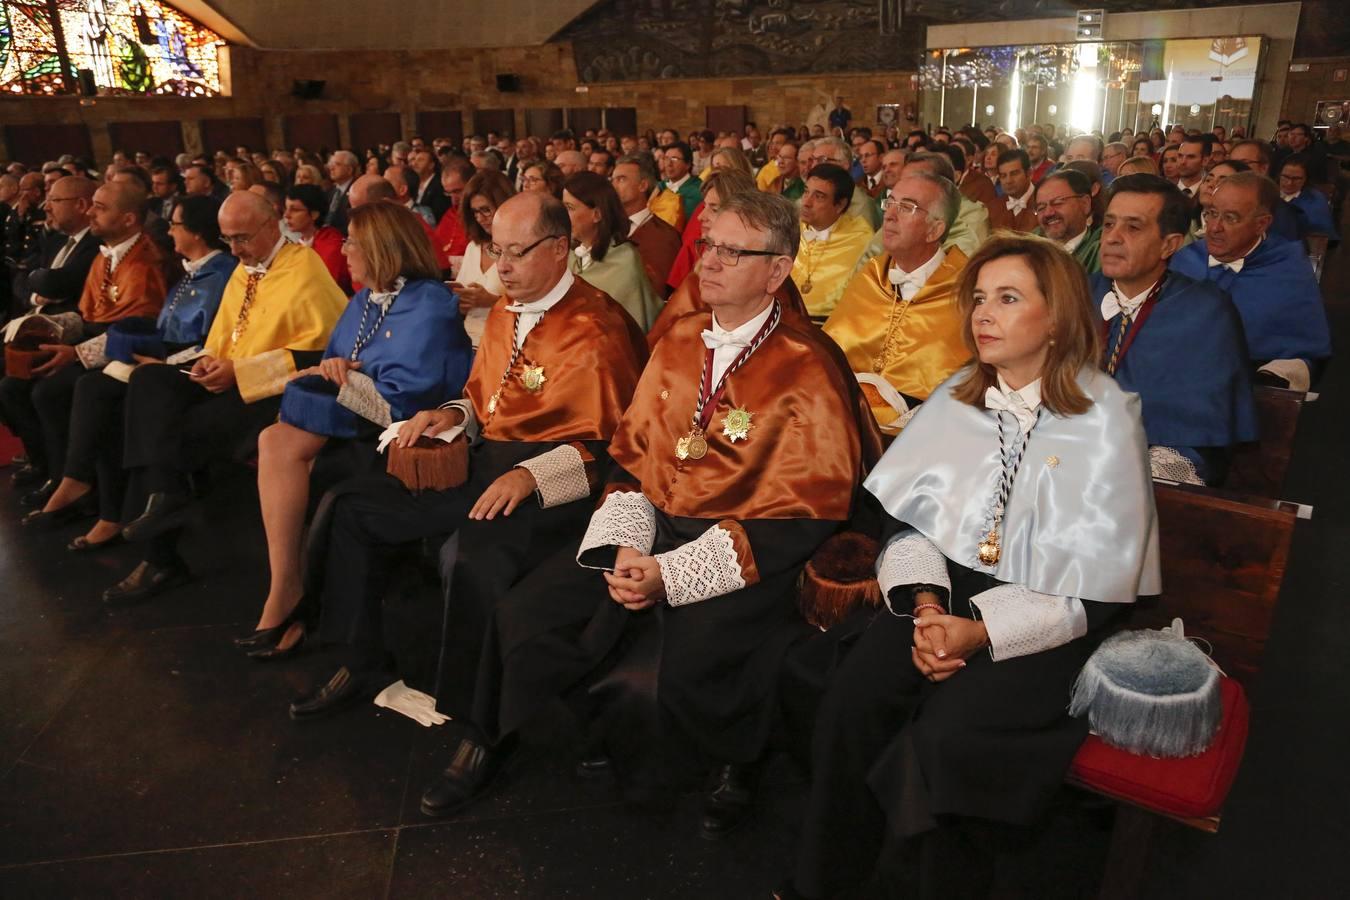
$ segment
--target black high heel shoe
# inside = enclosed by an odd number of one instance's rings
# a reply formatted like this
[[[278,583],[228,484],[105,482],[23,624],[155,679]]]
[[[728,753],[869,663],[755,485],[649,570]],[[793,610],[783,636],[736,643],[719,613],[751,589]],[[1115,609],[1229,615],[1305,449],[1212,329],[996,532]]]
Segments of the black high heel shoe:
[[[32,511],[23,516],[20,523],[26,528],[35,531],[55,529],[98,514],[97,500],[87,493],[69,504],[56,510],[46,511],[40,509]]]
[[[263,629],[257,629],[246,634],[232,639],[234,646],[246,652],[264,648],[273,647],[280,642],[291,625],[303,618],[303,613],[305,602],[303,597],[293,610],[277,625]]]
[[[284,660],[296,655],[302,650],[308,636],[308,628],[300,617],[293,614],[281,628],[281,632],[274,643],[269,646],[260,646],[254,649],[247,651],[246,655],[250,658],[260,662],[276,662]],[[279,646],[294,625],[299,625],[301,630],[295,641],[285,648]]]

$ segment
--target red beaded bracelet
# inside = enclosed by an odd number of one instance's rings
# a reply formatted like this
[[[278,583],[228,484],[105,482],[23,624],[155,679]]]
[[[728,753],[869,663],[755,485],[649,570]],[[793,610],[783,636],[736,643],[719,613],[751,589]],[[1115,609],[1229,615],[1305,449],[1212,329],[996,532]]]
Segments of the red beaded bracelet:
[[[945,614],[946,610],[941,605],[930,603],[926,603],[916,606],[913,611],[916,618],[922,610],[929,609],[937,610],[939,614]]]

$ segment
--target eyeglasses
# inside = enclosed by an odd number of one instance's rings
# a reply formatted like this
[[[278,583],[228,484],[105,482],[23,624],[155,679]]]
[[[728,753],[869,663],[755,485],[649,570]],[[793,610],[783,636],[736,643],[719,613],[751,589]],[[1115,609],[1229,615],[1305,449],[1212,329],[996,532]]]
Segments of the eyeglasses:
[[[1042,203],[1038,203],[1033,206],[1033,211],[1038,215],[1047,211],[1047,209],[1053,209],[1058,212],[1067,204],[1072,200],[1078,199],[1087,195],[1072,194]]]
[[[772,250],[743,249],[724,245],[715,244],[705,239],[699,239],[694,242],[698,254],[701,258],[709,251],[715,251],[719,261],[730,267],[735,267],[744,256],[771,257],[784,255]]]
[[[483,248],[490,259],[497,260],[504,258],[508,261],[513,262],[521,260],[534,249],[547,241],[564,237],[563,235],[553,234],[541,238],[521,250],[515,251],[509,251],[492,242],[488,244]]]
[[[521,177],[522,185],[536,185],[544,183],[545,179],[535,175],[528,175]]]
[[[914,215],[921,211],[927,213],[927,209],[912,201],[907,199],[888,197],[881,202],[880,206],[883,213],[893,210],[902,215]]]
[[[1223,212],[1211,208],[1202,211],[1202,219],[1206,222],[1210,222],[1217,218],[1221,220],[1224,226],[1229,227],[1235,227],[1241,224],[1247,217],[1231,211]]]
[[[474,217],[482,219],[482,218],[491,219],[494,213],[494,209],[488,205],[483,207],[471,207],[471,211]]]
[[[244,244],[250,241],[258,235],[266,227],[266,223],[252,233],[247,235],[221,235],[221,240],[228,245],[233,246]]]

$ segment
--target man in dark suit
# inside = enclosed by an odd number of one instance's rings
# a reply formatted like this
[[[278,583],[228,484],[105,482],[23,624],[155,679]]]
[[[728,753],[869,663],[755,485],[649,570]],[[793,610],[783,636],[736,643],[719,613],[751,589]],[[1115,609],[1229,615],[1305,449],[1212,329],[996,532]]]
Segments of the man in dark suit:
[[[413,202],[430,209],[438,223],[451,204],[450,199],[444,192],[436,159],[433,153],[427,149],[414,149],[409,155],[408,165],[416,173],[419,180],[418,192]]]
[[[345,235],[347,226],[347,215],[350,208],[348,194],[352,185],[360,172],[360,166],[357,157],[349,151],[339,150],[330,155],[326,168],[333,185],[328,197],[329,203],[325,223],[337,229]]]

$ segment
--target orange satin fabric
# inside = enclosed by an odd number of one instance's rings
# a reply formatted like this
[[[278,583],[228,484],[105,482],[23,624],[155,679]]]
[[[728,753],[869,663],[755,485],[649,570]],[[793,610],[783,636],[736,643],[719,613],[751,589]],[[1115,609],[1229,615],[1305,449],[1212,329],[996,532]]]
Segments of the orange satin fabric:
[[[785,312],[778,325],[743,366],[728,378],[726,390],[714,412],[706,435],[709,451],[703,459],[679,461],[675,453],[676,441],[690,430],[705,352],[700,333],[712,323],[710,313],[680,318],[655,349],[632,403],[610,445],[610,456],[638,481],[645,496],[667,515],[712,519],[777,519],[812,518],[846,521],[864,464],[855,387],[825,338],[808,320]],[[733,443],[724,432],[724,418],[735,407],[751,413],[749,436]]]
[[[698,278],[698,269],[688,274],[667,301],[658,317],[646,335],[648,348],[654,348],[659,339],[669,331],[678,319],[692,313],[706,313],[710,308],[702,301]],[[773,295],[783,304],[785,316],[790,313],[799,315],[803,320],[809,321],[809,316],[797,286],[789,276]]]
[[[610,439],[632,397],[647,356],[644,334],[623,308],[605,294],[578,278],[564,297],[530,330],[517,360],[504,384],[500,381],[512,354],[515,315],[504,308],[515,301],[505,295],[492,306],[464,395],[471,402],[484,439],[503,441],[555,442]],[[525,368],[542,366],[546,381],[537,393],[530,392],[521,380]],[[488,402],[501,383],[502,394],[494,414],[488,414]]]
[[[106,323],[132,317],[156,318],[161,310],[167,289],[163,255],[148,234],[143,234],[124,257],[113,274],[112,283],[116,288],[118,297],[114,300],[106,295],[103,288],[109,260],[100,253],[95,259],[87,276],[79,303],[79,313],[86,322]]]

